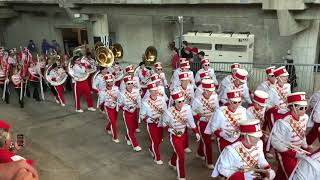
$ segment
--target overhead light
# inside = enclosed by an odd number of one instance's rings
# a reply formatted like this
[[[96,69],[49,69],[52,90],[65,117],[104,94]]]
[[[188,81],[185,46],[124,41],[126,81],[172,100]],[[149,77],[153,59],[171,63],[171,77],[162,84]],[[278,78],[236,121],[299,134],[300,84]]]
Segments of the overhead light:
[[[79,13],[75,13],[74,16],[74,18],[80,18],[81,14]]]

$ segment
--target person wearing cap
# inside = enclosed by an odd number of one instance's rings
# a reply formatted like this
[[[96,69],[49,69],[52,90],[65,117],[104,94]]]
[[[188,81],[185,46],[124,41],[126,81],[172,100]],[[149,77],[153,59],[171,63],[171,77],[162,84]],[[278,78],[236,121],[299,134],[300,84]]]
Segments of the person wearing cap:
[[[35,63],[34,62],[30,62],[28,70],[28,83],[29,83],[31,88],[33,92],[33,97],[36,101],[40,101],[40,77],[39,73],[40,73]]]
[[[287,179],[291,174],[295,167],[297,163],[297,158],[305,154],[301,152],[297,148],[301,148],[305,150],[309,150],[306,140],[306,134],[307,123],[309,118],[306,112],[308,105],[305,92],[296,92],[288,95],[287,99],[288,107],[290,111],[285,117],[275,122],[275,123],[270,134],[267,147],[267,152],[270,148],[270,143],[275,150],[278,157],[278,161],[277,179]]]
[[[52,68],[49,73],[49,75],[48,75],[51,80],[55,82],[57,81],[66,73],[62,68],[58,67],[57,63],[53,63],[55,64],[52,64]],[[65,106],[65,102],[64,95],[63,96],[64,88],[62,83],[61,85],[53,86],[52,86],[55,91],[55,98],[56,102],[62,106]]]
[[[239,136],[238,132],[239,128],[239,126],[238,122],[241,120],[245,120],[247,119],[246,114],[246,110],[245,108],[241,106],[242,99],[241,90],[239,89],[233,89],[235,90],[231,90],[227,93],[228,101],[228,105],[226,106],[221,106],[218,110],[217,108],[214,114],[208,123],[204,132],[209,135],[213,134],[217,137],[218,147],[220,151],[221,153],[225,147],[232,144],[238,140]]]
[[[214,81],[211,79],[204,79],[202,82],[203,93],[195,98],[193,99],[192,104],[193,114],[195,121],[196,119],[197,124],[201,137],[201,141],[200,141],[196,155],[198,157],[201,159],[206,160],[206,165],[209,169],[213,169],[212,150],[212,146],[211,135],[209,135],[205,133],[204,132],[208,123],[216,109],[219,108],[219,102],[217,94],[215,92],[215,88]]]
[[[181,47],[181,53],[180,51],[181,58],[190,58],[190,52],[191,48],[188,47],[188,42],[187,41],[183,41],[181,45],[182,49]]]
[[[185,72],[183,72],[179,74],[179,85],[178,85],[173,89],[177,89],[181,90],[184,95],[185,101],[186,104],[191,105],[191,102],[194,97],[194,87],[190,82],[190,78],[189,73]],[[170,107],[173,103],[174,102],[172,98],[171,98],[169,102],[169,105]]]
[[[221,176],[226,178],[229,180],[240,180],[260,178],[275,179],[275,173],[265,158],[263,151],[263,143],[260,139],[263,134],[260,127],[260,121],[253,119],[247,119],[239,122],[239,128],[241,136],[239,141],[233,144],[228,146],[223,150],[218,159],[215,165],[214,171],[212,173],[211,177],[216,177]]]
[[[290,88],[290,84],[287,83],[288,78],[288,74],[289,75],[284,66],[282,66],[274,70],[274,75],[276,79],[276,84],[268,90],[269,97],[267,101],[267,110],[265,114],[265,118],[266,120],[263,129],[269,128],[271,130],[275,121],[284,117],[287,112],[289,111],[287,108],[287,97],[291,92]]]
[[[266,109],[266,100],[268,99],[269,95],[265,92],[261,90],[258,90],[254,91],[253,101],[253,105],[247,108],[246,112],[248,120],[249,119],[256,119],[260,120],[261,126],[262,127],[264,123],[264,116]]]
[[[24,97],[23,90],[24,84],[23,79],[21,75],[21,71],[20,66],[18,66],[14,69],[13,74],[11,77],[11,81],[13,84],[13,86],[17,95],[19,104],[20,106],[20,108],[24,108]]]
[[[233,89],[241,89],[242,91],[242,93],[241,93],[245,101],[248,105],[252,104],[252,101],[249,93],[249,89],[246,82],[247,82],[247,79],[248,73],[246,70],[242,69],[237,69],[236,72],[233,77],[232,83],[229,84],[225,86],[225,88],[221,91],[219,93],[219,97],[222,104],[226,105],[227,102],[228,104],[227,92],[228,92]]]
[[[93,78],[92,84],[92,88],[95,93],[98,94],[97,104],[97,108],[98,106],[102,112],[106,112],[104,110],[104,101],[103,103],[102,99],[105,93],[106,85],[107,84],[105,78],[108,74],[108,67],[103,67],[101,65],[99,69],[100,73],[96,74]]]
[[[195,82],[194,75],[192,71],[190,71],[190,66],[189,61],[184,58],[180,58],[180,68],[176,69],[173,74],[171,80],[171,84],[170,89],[172,89],[176,88],[179,84],[179,74],[185,72],[187,72],[189,75],[189,79],[192,85],[193,83],[194,87],[196,87]]]
[[[76,112],[83,112],[82,108],[81,110],[80,99],[81,97],[84,93],[88,108],[89,111],[96,111],[95,107],[94,109],[93,106],[93,102],[90,91],[89,85],[87,79],[86,79],[82,81],[76,81],[74,78],[74,90],[75,102]],[[76,56],[74,56],[73,59],[74,64],[72,68],[75,77],[82,77],[84,74],[89,72],[90,70],[86,68],[86,66],[82,64],[81,65],[81,61],[80,57]]]
[[[267,79],[262,82],[262,83],[257,86],[257,90],[261,90],[267,92],[272,88],[274,87],[276,82],[276,77],[275,79],[274,74],[275,66],[271,66],[271,67],[266,68],[265,73],[266,71]]]
[[[238,63],[234,63],[232,64],[231,65],[231,74],[223,78],[221,82],[220,83],[218,90],[218,92],[223,91],[225,87],[226,87],[234,81],[235,77],[236,71],[241,68],[241,65]]]
[[[108,121],[109,121],[105,128],[105,130],[108,134],[112,135],[112,138],[113,142],[118,143],[120,142],[118,138],[117,139],[117,134],[116,123],[118,111],[117,99],[119,96],[119,89],[118,87],[114,85],[114,76],[111,74],[106,74],[102,77],[104,78],[105,86],[103,90],[99,93],[101,98],[100,101],[102,105],[103,103],[104,110]]]
[[[126,134],[125,138],[128,146],[132,146],[134,151],[141,151],[141,148],[137,142],[134,132],[141,132],[138,128],[138,120],[139,110],[141,106],[141,98],[140,94],[139,89],[134,88],[133,83],[134,83],[132,75],[128,75],[123,78],[123,80],[126,85],[125,90],[121,91],[118,99],[118,103],[120,107],[123,111],[123,118],[125,123],[126,129]]]
[[[299,158],[299,162],[294,169],[289,178],[289,180],[313,180],[320,179],[320,170],[319,172],[320,164],[320,147],[310,155],[309,156],[305,156],[301,158]],[[318,128],[317,131],[320,135],[320,128]],[[318,136],[318,139],[320,143],[320,136]]]
[[[311,112],[310,116],[311,120],[309,126],[310,127],[312,127],[306,137],[308,145],[312,145],[313,143],[317,138],[320,135],[318,129],[320,126],[320,91],[316,91],[311,97],[309,101],[309,107]]]
[[[108,68],[108,71],[109,73],[114,75],[115,77],[115,86],[121,87],[120,86],[122,81],[123,75],[123,69],[122,67],[118,62],[114,61],[112,66]]]
[[[16,152],[20,150],[22,146],[18,146],[17,142],[11,143],[11,137],[10,128],[12,127],[5,122],[1,120],[0,121],[0,164],[5,163],[13,162],[14,161],[25,160],[24,158],[18,155],[16,155]],[[33,161],[31,160],[26,160],[27,163],[31,165]]]
[[[140,85],[141,85],[141,89],[142,93],[141,92],[141,97],[143,97],[147,90],[148,89],[147,86],[149,82],[151,74],[150,70],[146,68],[145,63],[146,62],[140,62],[139,67],[136,71],[136,75],[139,79]]]
[[[139,92],[141,88],[140,81],[139,77],[134,75],[135,70],[133,65],[129,65],[125,67],[125,71],[126,75],[130,75],[132,77],[133,85],[134,88],[139,90]],[[120,91],[123,91],[126,87],[126,83],[124,81],[123,79],[120,85]]]
[[[200,95],[204,92],[202,85],[202,81],[205,80],[210,79],[210,77],[209,77],[207,72],[202,72],[204,73],[200,73],[201,82],[200,83],[197,87],[195,91],[195,97],[199,96]]]
[[[217,81],[215,73],[213,68],[210,67],[210,63],[209,60],[204,58],[205,59],[201,59],[201,63],[202,67],[200,70],[199,69],[195,76],[195,80],[197,85],[201,84],[201,78],[202,80],[201,75],[202,73],[207,72],[209,77],[213,80],[214,80],[215,87],[216,86],[218,86],[218,81]]]
[[[161,84],[161,80],[159,75],[157,74],[158,73],[154,74],[150,77],[151,81],[151,82],[155,83],[158,88],[158,96],[162,97],[165,101],[167,105],[169,101],[169,99],[166,94],[165,89],[165,87]],[[150,93],[148,89],[143,98],[144,99],[145,99],[149,97],[150,95]]]
[[[163,71],[163,66],[161,62],[157,62],[154,64],[153,73],[151,74],[155,74],[155,73],[159,75],[160,79],[161,79],[160,84],[161,85],[166,88],[170,87],[169,86],[164,72]]]
[[[197,141],[200,141],[200,135],[196,126],[193,118],[191,106],[184,103],[185,99],[181,90],[176,90],[171,92],[171,97],[174,101],[174,105],[165,110],[163,115],[163,119],[159,126],[165,127],[169,127],[168,129],[170,140],[172,146],[174,151],[170,161],[169,160],[169,165],[174,169],[176,169],[179,180],[185,180],[185,172],[184,163],[185,159],[184,155],[185,151],[184,152],[187,135],[185,132],[187,128],[191,128],[196,136]]]
[[[149,149],[148,149],[152,156],[155,163],[159,165],[163,164],[163,162],[160,157],[159,146],[162,140],[162,128],[158,127],[158,123],[159,123],[162,117],[164,111],[167,109],[165,99],[158,95],[159,91],[157,86],[154,82],[150,82],[148,85],[148,90],[150,94],[151,95],[147,98],[143,99],[141,106],[140,115],[140,116],[147,125],[147,129],[149,137],[150,142]]]
[[[9,100],[10,96],[9,89],[8,84],[9,86],[8,74],[6,70],[5,69],[5,65],[1,65],[4,64],[0,58],[0,88],[2,89],[1,96],[4,93],[5,95],[5,99],[1,99],[3,100],[7,103],[5,104],[9,104]],[[3,92],[4,90],[5,92]]]

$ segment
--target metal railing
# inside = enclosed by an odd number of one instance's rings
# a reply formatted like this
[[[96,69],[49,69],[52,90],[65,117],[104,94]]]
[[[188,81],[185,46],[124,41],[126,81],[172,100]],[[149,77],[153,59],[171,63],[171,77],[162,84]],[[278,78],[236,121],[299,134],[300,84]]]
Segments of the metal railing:
[[[287,71],[290,75],[289,78],[291,83],[293,92],[302,91],[307,92],[305,93],[311,94],[316,91],[320,89],[320,64],[290,64],[280,63],[258,64],[243,62],[238,62],[241,66],[241,68],[247,70],[249,74],[248,77],[248,85],[251,90],[254,90],[266,77],[265,70],[267,67],[274,66],[278,67],[282,66],[286,66]],[[226,75],[231,73],[231,67],[230,67],[233,62],[212,62],[210,66],[214,68],[218,81],[221,81]],[[190,65],[194,72],[201,68],[201,63],[190,62]]]

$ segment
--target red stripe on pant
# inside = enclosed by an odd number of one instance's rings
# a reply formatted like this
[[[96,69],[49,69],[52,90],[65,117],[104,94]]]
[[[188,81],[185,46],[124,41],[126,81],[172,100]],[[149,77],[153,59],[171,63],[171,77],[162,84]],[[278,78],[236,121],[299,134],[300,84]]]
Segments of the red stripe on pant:
[[[188,132],[188,128],[186,127],[184,134],[185,134],[184,143],[184,149],[188,148],[189,144],[189,137]]]
[[[62,103],[65,104],[64,94],[63,96],[64,89],[63,85],[57,85],[59,86],[54,86],[55,89],[57,93],[55,97],[57,101],[58,100],[62,105]]]
[[[218,147],[221,153],[225,147],[229,145],[231,145],[239,140],[233,141],[235,142],[230,142],[226,140],[225,139],[220,137],[219,139],[218,137]]]
[[[117,139],[117,132],[116,127],[117,113],[116,108],[112,109],[107,107],[103,108],[105,109],[106,115],[109,121],[106,127],[107,130],[111,130],[112,134],[114,140]]]
[[[285,152],[281,153],[277,153],[278,167],[276,174],[275,180],[283,180],[288,179],[293,171],[297,163],[297,158],[293,157],[289,155]]]
[[[74,85],[75,101],[75,105],[77,110],[81,109],[80,108],[80,98],[84,93],[86,100],[88,108],[89,107],[93,107],[93,102],[90,91],[89,85],[87,80],[83,81],[76,81]]]
[[[136,109],[135,111],[131,113],[132,112],[123,111],[123,116],[126,128],[127,135],[126,136],[127,139],[130,140],[131,143],[133,147],[139,146],[138,145],[134,132],[135,134],[135,131],[137,122],[137,118],[138,110]]]
[[[162,129],[156,126],[158,125],[154,123],[147,123],[147,128],[149,136],[150,145],[149,146],[150,151],[153,152],[154,158],[154,160],[158,161],[162,158],[160,158],[159,146],[161,142],[162,138],[161,133]]]
[[[313,142],[317,139],[315,138],[320,137],[319,134],[318,128],[320,127],[320,123],[315,123],[314,125],[306,137],[307,143],[309,145],[313,144]]]
[[[198,147],[198,151],[197,151],[200,156],[205,156],[207,164],[213,164],[212,159],[212,146],[211,135],[209,135],[205,133],[204,132],[208,123],[209,122],[199,121],[198,122],[199,131],[201,135],[201,140]]]
[[[186,136],[186,133],[182,134],[182,136],[180,137],[178,137],[170,133],[170,141],[173,148],[174,152],[171,158],[171,163],[172,165],[177,167],[177,173],[179,178],[185,178],[185,174],[184,159],[185,161],[184,152],[184,144]]]

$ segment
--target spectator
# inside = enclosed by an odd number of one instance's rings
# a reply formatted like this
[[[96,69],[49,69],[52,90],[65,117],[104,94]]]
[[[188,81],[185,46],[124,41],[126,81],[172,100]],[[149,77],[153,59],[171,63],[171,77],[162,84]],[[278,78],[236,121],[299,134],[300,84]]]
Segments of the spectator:
[[[286,70],[288,71],[289,75],[288,83],[290,83],[291,88],[291,92],[293,92],[294,88],[297,87],[297,78],[295,70],[295,65],[294,67],[292,58],[290,61],[290,59],[286,59],[286,63],[287,63],[285,66]]]
[[[185,49],[190,49],[188,46],[188,42],[186,41],[182,41],[182,48],[180,54],[181,58],[188,58],[189,55],[185,52]]]
[[[37,53],[37,48],[34,42],[32,41],[34,40],[29,40],[29,43],[27,47],[31,54],[33,54]]]
[[[192,57],[193,55],[192,61],[196,63],[200,63],[201,61],[201,59],[198,54],[198,48],[195,47],[191,49]]]
[[[51,47],[52,46],[48,43],[46,39],[43,39],[42,46],[41,45],[42,49],[42,53],[44,54],[48,54]]]
[[[56,40],[52,40],[52,49],[54,49],[59,55],[61,52],[61,48],[59,44]]]
[[[198,55],[200,59],[200,62],[202,58],[203,59],[205,55],[206,54],[202,51],[201,50],[198,54]]]
[[[179,59],[180,59],[179,57],[178,50],[174,47],[173,46],[171,60],[172,70],[174,70],[178,68],[179,66]]]

